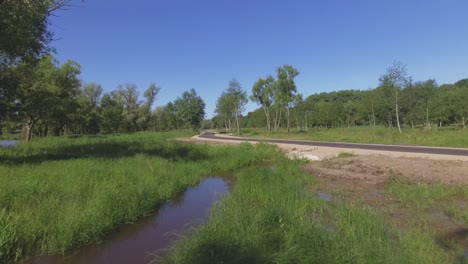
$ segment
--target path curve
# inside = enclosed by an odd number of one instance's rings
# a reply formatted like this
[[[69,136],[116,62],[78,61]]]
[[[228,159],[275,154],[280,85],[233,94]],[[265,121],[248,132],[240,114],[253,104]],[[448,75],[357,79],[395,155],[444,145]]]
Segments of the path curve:
[[[277,139],[248,138],[246,137],[220,136],[222,135],[212,132],[204,132],[199,137],[203,138],[235,141],[242,142],[264,142],[268,143],[291,144],[308,146],[325,147],[349,149],[357,149],[381,151],[401,152],[442,155],[463,156],[468,156],[468,149],[464,148],[453,148],[431,147],[400,145],[367,144],[355,143],[334,142],[318,141],[295,140]]]

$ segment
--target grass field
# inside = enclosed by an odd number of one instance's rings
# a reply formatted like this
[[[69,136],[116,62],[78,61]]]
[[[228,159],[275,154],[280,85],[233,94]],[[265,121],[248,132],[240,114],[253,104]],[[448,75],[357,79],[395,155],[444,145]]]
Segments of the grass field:
[[[216,148],[173,141],[167,139],[191,135],[188,133],[146,133],[140,134],[115,136],[71,138],[64,137],[43,139],[26,143],[20,143],[16,148],[0,148],[0,264],[32,254],[61,252],[82,245],[98,241],[121,224],[129,223],[146,214],[154,212],[155,208],[189,186],[198,183],[202,177],[216,175],[223,172],[232,172],[256,163],[272,155],[276,155],[272,148],[263,145],[258,147],[242,146],[238,148],[220,147]]]
[[[345,128],[311,128],[306,132],[304,131],[298,132],[297,129],[292,128],[289,135],[285,129],[278,130],[277,132],[268,131],[265,129],[243,129],[241,132],[242,136],[253,137],[292,139],[345,142],[356,143],[395,144],[447,147],[461,147],[468,148],[468,129],[442,128],[437,130],[434,128],[430,129],[414,128],[403,128],[401,135],[396,128],[376,127],[347,127]]]
[[[198,229],[189,237],[179,242],[166,260],[166,263],[188,263],[192,264],[211,263],[421,263],[453,263],[457,261],[455,256],[446,253],[434,240],[430,233],[422,232],[418,229],[400,230],[386,225],[382,215],[373,210],[361,208],[343,203],[328,203],[319,199],[315,193],[306,193],[303,186],[316,184],[315,179],[301,169],[301,162],[281,159],[271,168],[253,168],[242,170],[237,176],[236,186],[230,196],[214,209],[210,220],[207,224]]]
[[[168,263],[414,263],[453,263],[454,257],[443,250],[430,235],[414,230],[403,232],[386,225],[383,216],[376,211],[345,204],[330,203],[320,200],[315,192],[306,192],[306,186],[317,184],[316,178],[303,170],[304,161],[286,159],[274,146],[242,144],[235,147],[199,145],[174,141],[169,139],[191,135],[181,131],[180,133],[146,133],[105,137],[49,138],[20,144],[14,148],[0,148],[0,263],[11,261],[33,254],[59,252],[98,241],[122,224],[134,222],[138,217],[153,212],[158,206],[204,177],[228,173],[235,177],[235,184],[230,195],[224,198],[212,211],[210,220],[185,238],[179,241],[164,261]],[[396,182],[392,189],[405,197],[406,187]]]

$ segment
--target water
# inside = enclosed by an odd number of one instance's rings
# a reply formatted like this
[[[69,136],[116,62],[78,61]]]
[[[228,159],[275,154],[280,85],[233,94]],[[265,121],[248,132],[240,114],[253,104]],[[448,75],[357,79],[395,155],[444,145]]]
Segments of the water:
[[[328,193],[318,192],[318,196],[321,200],[328,201],[332,201],[333,199],[333,195],[327,194]]]
[[[116,234],[112,235],[101,244],[87,246],[80,249],[67,255],[38,256],[32,259],[27,263],[42,264],[54,264],[59,263],[76,264],[80,263],[94,264],[98,264],[110,263],[115,264],[122,263],[145,264],[150,262],[155,258],[154,253],[162,257],[170,246],[179,236],[184,234],[192,228],[202,223],[209,215],[209,210],[215,201],[219,200],[223,194],[228,194],[228,183],[221,178],[209,178],[200,183],[198,186],[190,188],[184,193],[159,209],[155,215],[147,217],[135,224],[130,224],[119,229]]]
[[[15,146],[18,142],[17,140],[0,140],[0,147],[11,147]]]

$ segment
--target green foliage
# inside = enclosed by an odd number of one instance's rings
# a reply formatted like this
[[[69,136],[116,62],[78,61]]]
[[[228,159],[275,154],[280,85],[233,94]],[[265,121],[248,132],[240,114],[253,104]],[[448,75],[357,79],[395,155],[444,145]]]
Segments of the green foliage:
[[[172,112],[172,116],[177,129],[189,129],[196,130],[200,129],[205,116],[205,104],[202,98],[198,95],[194,89],[189,89],[191,90],[183,92],[182,96],[176,99],[173,104]]]
[[[129,135],[73,138],[61,137],[42,139],[20,144],[14,148],[0,148],[0,245],[0,262],[4,263],[22,256],[39,253],[56,253],[82,245],[98,241],[122,224],[133,222],[139,217],[152,213],[161,204],[189,186],[196,184],[202,177],[232,172],[241,168],[256,164],[279,155],[274,147],[262,144],[255,146],[245,144],[237,148],[196,145],[169,140],[176,137],[191,136],[192,132],[173,133],[140,133]]]
[[[65,5],[68,1],[58,0],[30,1],[25,0],[5,0],[0,2],[0,75],[6,67],[21,60],[30,60],[38,57],[43,53],[49,50],[48,45],[52,39],[53,35],[48,29],[49,21],[49,17],[53,11],[58,9]]]
[[[229,86],[226,91],[225,90],[219,98],[218,98],[215,111],[224,122],[224,128],[232,130],[231,120],[234,118],[236,122],[237,134],[240,135],[240,124],[239,120],[240,116],[244,110],[245,105],[248,101],[246,92],[242,88],[239,82],[235,78],[229,82]]]
[[[300,162],[283,159],[275,160],[274,168],[248,168],[238,172],[235,189],[212,212],[210,220],[190,236],[179,242],[166,260],[167,263],[302,263],[408,263],[408,259],[413,263],[448,263],[451,259],[429,238],[406,234],[400,237],[399,233],[386,227],[382,217],[370,210],[355,208],[337,204],[327,204],[314,196],[303,191],[304,184],[314,180],[301,169]]]
[[[403,204],[421,209],[435,209],[434,205],[437,201],[450,200],[454,198],[468,199],[468,186],[448,186],[440,184],[431,185],[427,184],[412,184],[397,178],[390,181],[387,187],[388,191],[397,197]]]
[[[355,154],[347,152],[341,152],[338,154],[338,158],[347,158],[355,156]]]
[[[312,128],[307,131],[292,132],[288,135],[286,130],[279,130],[276,132],[271,132],[264,129],[255,129],[250,133],[242,132],[246,136],[269,138],[280,138],[327,141],[358,143],[393,144],[419,145],[428,146],[451,147],[468,147],[468,130],[450,128],[450,127],[436,130],[403,128],[403,133],[401,136],[396,129],[377,126],[378,127],[368,127],[362,126],[360,127],[346,127],[329,129],[325,128]]]

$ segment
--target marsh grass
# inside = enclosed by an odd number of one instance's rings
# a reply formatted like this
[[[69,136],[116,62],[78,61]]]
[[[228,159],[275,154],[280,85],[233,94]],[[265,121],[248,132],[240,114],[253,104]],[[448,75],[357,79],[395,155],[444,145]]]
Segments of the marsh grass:
[[[348,152],[340,152],[337,157],[340,158],[349,158],[355,156],[355,154]]]
[[[401,232],[385,225],[384,217],[376,211],[347,204],[321,201],[315,193],[306,193],[305,186],[317,184],[317,180],[303,170],[304,160],[288,160],[274,146],[262,144],[253,145],[245,143],[237,147],[196,145],[170,140],[177,137],[190,136],[190,133],[147,133],[116,136],[43,139],[0,150],[0,262],[16,260],[32,254],[61,252],[83,245],[97,242],[122,224],[134,222],[137,218],[154,212],[157,207],[206,176],[232,174],[236,182],[231,193],[213,208],[210,219],[187,237],[178,241],[165,260],[169,263],[408,263],[450,263],[453,259],[438,246],[430,235],[419,231]],[[395,179],[393,188],[410,202],[413,198],[402,180]],[[445,194],[429,194],[430,197],[443,198]],[[417,197],[425,197],[422,190]]]
[[[188,187],[197,183],[204,177],[233,171],[259,163],[278,154],[274,147],[262,144],[254,146],[247,143],[235,148],[229,147],[211,147],[204,145],[197,145],[169,140],[173,138],[192,135],[189,133],[147,133],[99,137],[59,138],[48,138],[20,144],[13,148],[0,148],[0,263],[19,259],[32,254],[44,254],[61,252],[83,245],[99,241],[122,224],[134,222],[137,218],[154,212],[157,207]]]
[[[317,182],[301,168],[301,161],[293,161],[281,158],[276,161],[275,169],[263,168],[250,168],[241,170],[237,175],[236,185],[231,194],[212,210],[211,218],[206,224],[195,230],[192,235],[178,243],[165,261],[169,263],[188,263],[192,264],[211,263],[426,263],[449,263],[452,259],[437,246],[432,237],[411,233],[400,232],[386,226],[382,215],[375,211],[338,203],[328,203],[318,199],[317,195],[304,193],[304,187]]]
[[[271,138],[290,139],[321,141],[347,142],[352,143],[392,144],[418,145],[427,146],[450,147],[459,147],[468,148],[468,129],[448,128],[439,129],[403,128],[401,135],[397,129],[383,127],[346,127],[342,128],[310,128],[307,132],[303,131],[291,131],[289,135],[285,129],[281,129],[276,132],[268,131],[265,129],[245,129],[241,131],[243,136]]]
[[[446,201],[452,201],[455,199],[468,199],[468,186],[455,186],[439,184],[416,183],[412,183],[405,178],[400,176],[393,176],[387,183],[387,191],[390,193],[401,202],[403,206],[411,207],[415,207],[423,209],[427,209],[433,207],[437,202]]]

